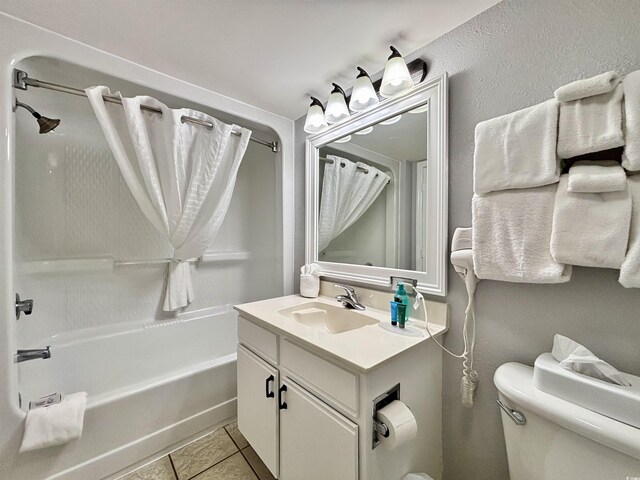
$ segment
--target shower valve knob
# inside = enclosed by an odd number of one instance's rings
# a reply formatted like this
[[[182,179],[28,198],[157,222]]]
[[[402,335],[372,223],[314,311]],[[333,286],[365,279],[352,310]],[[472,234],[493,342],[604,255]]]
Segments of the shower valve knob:
[[[16,318],[18,321],[22,312],[26,315],[31,315],[33,308],[33,303],[34,303],[32,299],[27,299],[21,300],[19,294],[16,294],[16,301],[15,306]]]

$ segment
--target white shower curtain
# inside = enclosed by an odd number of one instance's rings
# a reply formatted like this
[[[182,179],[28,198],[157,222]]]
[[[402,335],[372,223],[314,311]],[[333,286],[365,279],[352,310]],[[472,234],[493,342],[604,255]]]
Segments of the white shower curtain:
[[[355,163],[339,156],[328,155],[327,159],[333,160],[332,164],[328,162],[325,165],[320,206],[318,234],[318,251],[324,250],[332,240],[354,223],[366,212],[383,190],[390,179],[388,175],[372,166],[361,162]],[[367,169],[368,174],[357,168]]]
[[[193,287],[188,259],[200,256],[216,237],[226,214],[233,193],[238,169],[252,133],[246,129],[223,123],[204,113],[188,109],[171,109],[154,98],[143,96],[124,98],[117,92],[122,101],[122,107],[104,102],[103,95],[112,95],[107,87],[97,86],[85,90],[105,136],[128,186],[142,211],[160,233],[166,236],[174,250],[172,261],[169,265],[167,283],[163,307],[165,311],[172,311],[186,306],[194,300]],[[212,129],[180,120],[184,115],[214,124]],[[141,104],[162,110],[162,114],[140,110]],[[233,135],[234,130],[240,135]]]

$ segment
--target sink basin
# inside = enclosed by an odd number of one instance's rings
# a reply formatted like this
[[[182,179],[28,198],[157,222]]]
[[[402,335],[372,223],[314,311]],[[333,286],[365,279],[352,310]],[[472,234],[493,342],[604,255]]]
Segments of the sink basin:
[[[364,327],[364,326],[377,324],[378,321],[366,315],[366,313],[361,313],[341,307],[326,304],[318,302],[310,302],[303,305],[282,309],[277,312],[284,316],[293,319],[301,324],[314,329],[324,331],[331,334],[335,334],[349,331]]]

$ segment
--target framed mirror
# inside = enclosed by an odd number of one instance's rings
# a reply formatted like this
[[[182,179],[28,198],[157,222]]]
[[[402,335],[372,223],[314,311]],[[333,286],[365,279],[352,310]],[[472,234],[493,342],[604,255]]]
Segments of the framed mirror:
[[[416,280],[418,289],[425,294],[446,296],[448,197],[447,73],[417,85],[401,97],[384,100],[369,110],[356,114],[320,133],[308,137],[306,143],[306,263],[317,262],[322,268],[324,276],[339,280],[389,287],[392,276]]]

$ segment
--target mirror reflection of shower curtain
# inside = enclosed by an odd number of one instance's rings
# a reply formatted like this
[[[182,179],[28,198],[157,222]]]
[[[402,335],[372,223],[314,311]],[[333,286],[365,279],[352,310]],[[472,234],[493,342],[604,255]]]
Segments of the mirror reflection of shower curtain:
[[[361,162],[355,163],[339,156],[328,155],[327,159],[333,160],[332,164],[328,162],[325,165],[320,205],[318,228],[318,251],[324,250],[330,243],[334,239],[360,218],[373,203],[384,189],[390,179],[388,175],[372,166]],[[368,174],[357,168],[367,169]]]
[[[112,95],[107,87],[97,86],[85,90],[105,136],[128,186],[142,211],[160,233],[166,236],[174,250],[172,261],[169,265],[163,310],[173,311],[188,305],[194,298],[189,259],[200,256],[217,236],[228,209],[235,185],[238,170],[252,131],[223,123],[204,113],[188,109],[171,109],[152,97],[122,98],[122,107],[104,102],[103,95]],[[211,130],[203,126],[181,121],[183,115],[214,124]],[[140,105],[147,105],[162,110],[162,114],[142,111]],[[240,136],[232,135],[234,128],[240,132]]]

